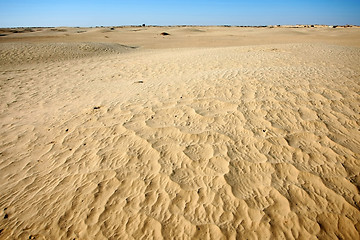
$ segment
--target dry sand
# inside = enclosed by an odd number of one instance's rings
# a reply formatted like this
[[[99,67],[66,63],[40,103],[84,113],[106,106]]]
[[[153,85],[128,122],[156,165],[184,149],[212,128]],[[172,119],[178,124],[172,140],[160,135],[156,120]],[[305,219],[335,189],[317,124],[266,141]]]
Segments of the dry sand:
[[[0,40],[0,116],[1,120],[0,145],[0,239],[359,239],[360,219],[360,28],[310,28],[158,27],[128,28],[88,28],[34,29],[34,32],[14,33],[2,29]],[[160,32],[169,32],[170,36],[161,36]]]

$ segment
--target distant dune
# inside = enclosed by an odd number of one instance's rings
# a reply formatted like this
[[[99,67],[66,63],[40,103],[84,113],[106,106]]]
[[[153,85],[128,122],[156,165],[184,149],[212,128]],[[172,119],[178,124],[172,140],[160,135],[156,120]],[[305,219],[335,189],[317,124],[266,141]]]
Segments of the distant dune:
[[[100,43],[92,42],[70,43],[26,43],[16,42],[14,43],[2,43],[0,46],[0,65],[6,65],[40,63],[54,62],[72,59],[77,59],[81,58],[98,56],[106,54],[123,53],[135,48],[115,43]]]
[[[0,212],[0,239],[360,239],[360,47],[360,28],[319,26],[246,28],[236,27],[136,27],[103,28],[54,28],[4,29],[0,30]]]

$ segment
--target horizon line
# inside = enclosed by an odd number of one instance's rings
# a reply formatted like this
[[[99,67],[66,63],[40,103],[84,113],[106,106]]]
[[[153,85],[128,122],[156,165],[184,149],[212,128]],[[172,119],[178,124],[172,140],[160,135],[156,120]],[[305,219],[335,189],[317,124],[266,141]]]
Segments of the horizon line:
[[[148,24],[150,25],[144,24],[127,24],[123,25],[106,25],[84,26],[65,26],[67,25],[61,26],[62,25],[56,26],[20,26],[2,27],[0,26],[1,29],[16,28],[59,28],[63,27],[68,28],[100,28],[115,27],[113,28],[119,27],[117,28],[124,27],[259,27],[257,28],[266,27],[282,27],[286,26],[293,27],[314,27],[318,26],[339,27],[359,27],[360,25],[352,24],[341,24],[337,25],[321,24],[281,24],[259,25],[250,25],[220,24],[216,25],[210,24],[211,25],[195,24],[182,24],[166,25]]]

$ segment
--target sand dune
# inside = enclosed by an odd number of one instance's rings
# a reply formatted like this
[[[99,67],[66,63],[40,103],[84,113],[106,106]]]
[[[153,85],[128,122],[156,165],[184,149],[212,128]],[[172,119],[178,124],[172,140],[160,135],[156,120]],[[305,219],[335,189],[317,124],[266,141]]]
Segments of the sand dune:
[[[170,33],[175,47],[159,47],[157,41],[166,41],[157,33],[150,39],[146,38],[154,29],[144,30],[133,45],[126,41],[116,43],[78,40],[66,42],[35,40],[27,42],[5,40],[0,45],[0,105],[1,128],[0,149],[0,205],[2,213],[0,239],[299,239],[360,239],[360,157],[360,102],[359,93],[360,53],[358,38],[341,45],[341,38],[335,37],[332,44],[311,38],[311,29],[307,41],[300,43],[291,42],[274,44],[263,39],[262,44],[233,46],[219,35],[217,44],[194,48],[190,40],[178,49],[177,31],[200,35],[220,30],[216,28],[193,28],[158,29]],[[348,29],[348,40],[360,33],[357,29]],[[223,28],[223,37],[234,29]],[[99,35],[100,30],[92,29],[89,34]],[[262,36],[262,29],[249,29],[257,33]],[[139,45],[140,41],[149,41],[146,46]],[[140,34],[140,30],[130,34]]]
[[[54,62],[66,60],[97,56],[107,54],[122,53],[137,48],[114,43],[101,43],[83,42],[81,43],[4,43],[0,45],[0,63],[2,66],[9,65],[43,63]]]

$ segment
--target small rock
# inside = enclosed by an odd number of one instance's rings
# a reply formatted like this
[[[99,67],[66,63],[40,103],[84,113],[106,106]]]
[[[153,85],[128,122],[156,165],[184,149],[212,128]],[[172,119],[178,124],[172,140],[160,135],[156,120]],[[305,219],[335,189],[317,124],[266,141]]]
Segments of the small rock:
[[[166,32],[163,32],[159,35],[166,36],[170,35],[170,34]]]

